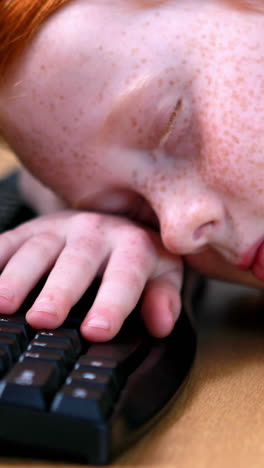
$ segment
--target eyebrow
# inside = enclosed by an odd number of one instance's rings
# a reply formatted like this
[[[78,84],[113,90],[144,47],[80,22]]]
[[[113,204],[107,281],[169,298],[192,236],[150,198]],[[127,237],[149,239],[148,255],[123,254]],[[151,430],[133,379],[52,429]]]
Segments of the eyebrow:
[[[133,106],[133,102],[141,102],[144,107],[144,102],[151,93],[152,85],[156,83],[161,79],[162,71],[161,71],[152,77],[145,75],[138,77],[129,84],[115,99],[115,103],[106,118],[103,127],[103,133],[102,131],[103,138],[107,140],[112,133],[112,131],[115,125],[120,122],[120,119],[124,119],[128,112]],[[158,135],[156,146],[157,149],[161,149],[167,141],[171,134],[176,123],[179,112],[181,112],[183,105],[182,98],[178,98],[176,103],[169,116],[167,121],[164,122],[164,131]]]
[[[117,96],[116,101],[113,107],[107,116],[104,125],[104,133],[107,133],[112,126],[124,111],[124,110],[130,109],[134,101],[138,102],[145,100],[145,91],[150,88],[152,83],[159,79],[159,74],[151,78],[145,74],[144,76],[138,77],[134,80]]]

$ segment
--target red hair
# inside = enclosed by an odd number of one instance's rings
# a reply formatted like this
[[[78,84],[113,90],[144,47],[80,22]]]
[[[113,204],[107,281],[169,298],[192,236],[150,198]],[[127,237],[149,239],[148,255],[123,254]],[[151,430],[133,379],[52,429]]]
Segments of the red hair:
[[[22,52],[45,20],[60,7],[68,2],[70,0],[0,0],[0,76],[2,78],[7,68],[20,54]]]

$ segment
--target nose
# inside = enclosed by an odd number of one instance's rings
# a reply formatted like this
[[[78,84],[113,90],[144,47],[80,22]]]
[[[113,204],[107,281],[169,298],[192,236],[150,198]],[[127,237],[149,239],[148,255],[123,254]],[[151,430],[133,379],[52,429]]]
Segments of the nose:
[[[160,225],[161,235],[164,245],[169,251],[182,255],[193,254],[199,252],[209,245],[213,246],[220,242],[225,225],[225,215],[223,203],[215,194],[209,192],[191,197],[184,197],[178,196],[166,201],[160,205]]]

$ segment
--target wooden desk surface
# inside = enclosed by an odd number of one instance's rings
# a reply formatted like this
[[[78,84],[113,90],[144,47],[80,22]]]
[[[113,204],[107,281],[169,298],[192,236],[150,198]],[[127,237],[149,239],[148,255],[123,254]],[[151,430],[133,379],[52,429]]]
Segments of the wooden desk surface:
[[[264,359],[264,341],[263,337],[264,325],[264,297],[257,291],[242,287],[212,281],[209,285],[205,303],[201,307],[197,319],[198,341],[198,350],[195,364],[183,392],[167,414],[148,434],[116,460],[113,466],[121,468],[126,467],[147,467],[212,468],[264,468],[264,393],[263,389]],[[6,459],[0,457],[0,468],[13,467],[23,468],[31,466],[37,468],[66,466],[65,464],[52,463],[35,460]],[[7,164],[3,164],[4,172],[8,169],[9,160],[7,155]],[[66,467],[72,468],[79,466],[70,464]],[[14,164],[12,158],[10,164]]]

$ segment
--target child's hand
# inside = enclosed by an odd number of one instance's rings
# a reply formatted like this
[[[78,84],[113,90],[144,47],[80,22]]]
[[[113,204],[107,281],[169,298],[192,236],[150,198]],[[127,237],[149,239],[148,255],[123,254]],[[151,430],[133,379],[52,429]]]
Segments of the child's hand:
[[[62,324],[72,307],[79,299],[97,275],[102,275],[102,282],[93,305],[81,326],[81,332],[85,338],[96,341],[104,341],[112,338],[119,330],[125,319],[134,308],[143,292],[142,312],[145,324],[150,333],[159,337],[165,336],[171,331],[180,311],[180,292],[182,277],[182,271],[180,259],[168,253],[162,246],[158,233],[145,229],[122,217],[65,210],[58,213],[37,218],[0,235],[0,267],[3,271],[0,277],[0,313],[9,314],[15,313],[29,292],[44,275],[50,272],[45,285],[26,317],[29,323],[36,328],[56,328]]]

